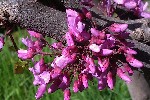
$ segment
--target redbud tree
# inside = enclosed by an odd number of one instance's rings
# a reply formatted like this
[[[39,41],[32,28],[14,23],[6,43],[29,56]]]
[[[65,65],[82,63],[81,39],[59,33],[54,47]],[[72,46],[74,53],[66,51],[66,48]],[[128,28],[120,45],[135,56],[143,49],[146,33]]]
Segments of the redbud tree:
[[[2,26],[3,26],[8,30],[4,35],[0,37],[0,49],[2,49],[5,43],[6,36],[10,36],[16,50],[19,59],[23,60],[30,60],[33,64],[33,66],[29,68],[34,77],[33,84],[38,87],[35,97],[36,99],[40,99],[45,92],[52,93],[60,89],[64,92],[64,100],[70,100],[71,92],[70,94],[70,89],[72,89],[74,93],[81,92],[88,88],[88,82],[94,79],[98,80],[98,89],[102,90],[105,88],[113,89],[115,85],[116,81],[116,76],[120,77],[123,80],[128,83],[132,81],[130,77],[134,72],[133,70],[142,68],[145,64],[136,58],[135,55],[138,55],[137,51],[132,48],[136,45],[128,39],[132,38],[137,39],[134,36],[135,32],[131,31],[129,27],[133,24],[146,22],[150,17],[150,13],[147,12],[148,3],[141,0],[101,0],[98,4],[94,4],[93,0],[91,0],[59,1],[56,3],[48,5],[47,9],[50,9],[49,6],[56,9],[62,11],[55,14],[49,16],[62,17],[62,20],[56,21],[55,19],[51,20],[50,29],[48,27],[37,25],[39,24],[34,25],[34,22],[29,24],[25,24],[34,19],[30,18],[25,18],[18,14],[22,6],[18,7],[20,3],[16,4],[15,0],[9,1],[10,0],[1,3],[0,10],[1,14],[0,14]],[[26,49],[18,49],[17,44],[15,43],[11,33],[13,23],[18,24],[23,28],[27,28],[29,36],[21,39],[22,43],[26,46]],[[51,44],[48,40],[47,42],[45,33],[52,38],[56,39],[58,41]],[[44,56],[48,56],[50,58],[54,58],[52,62],[45,62]],[[27,0],[29,4],[35,3],[33,6],[37,4],[42,1]],[[140,36],[144,36],[141,38],[149,40],[145,33],[142,33],[136,33]],[[12,4],[18,9],[13,9],[7,5],[8,1]],[[48,47],[52,52],[44,52],[44,47]],[[63,5],[62,10],[57,5],[58,2]],[[40,60],[36,62],[35,57],[40,55]],[[64,32],[63,25],[68,25],[65,27],[67,31]],[[26,17],[26,12],[22,11],[21,13]],[[101,18],[96,17],[97,12]],[[40,6],[35,6],[37,11]],[[39,21],[39,23],[43,22],[44,19]],[[28,9],[28,13],[33,11]],[[43,29],[37,27],[44,27],[44,31]],[[38,20],[38,16],[34,20]],[[92,11],[96,9],[95,13]],[[58,15],[62,13],[62,16]],[[24,1],[22,5],[26,2]],[[137,28],[136,32],[139,30]],[[78,7],[75,5],[78,4]],[[57,23],[57,26],[54,25]],[[45,4],[41,4],[45,6]]]

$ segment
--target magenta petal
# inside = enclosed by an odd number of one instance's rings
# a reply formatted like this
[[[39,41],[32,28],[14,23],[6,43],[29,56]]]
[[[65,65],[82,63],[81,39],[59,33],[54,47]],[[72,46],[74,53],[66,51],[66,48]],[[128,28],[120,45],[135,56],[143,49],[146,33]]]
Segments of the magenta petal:
[[[66,34],[66,37],[65,37],[67,41],[67,45],[69,46],[73,46],[74,45],[74,41],[72,36],[68,31]]]
[[[2,49],[4,44],[0,41],[0,49]]]
[[[131,73],[131,76],[134,72],[133,71],[127,63],[124,63],[123,66],[125,71],[128,72],[129,76]]]
[[[92,35],[97,36],[99,35],[99,31],[94,28],[91,28],[91,31]]]
[[[61,68],[57,67],[55,67],[50,73],[52,79],[53,79],[59,76],[62,70]]]
[[[114,86],[112,74],[111,72],[108,72],[107,77],[107,83],[109,88],[112,89],[113,89]]]
[[[2,49],[4,45],[0,40],[0,49]]]
[[[145,3],[142,8],[144,8],[141,10],[145,11],[147,8],[149,4],[147,3],[149,2],[145,2]]]
[[[130,64],[130,65],[134,67],[140,68],[143,67],[143,63],[136,59],[134,59],[128,63]]]
[[[130,9],[134,9],[137,5],[138,4],[134,1],[130,1],[132,0],[125,2],[125,4],[124,4],[126,8]]]
[[[143,67],[143,63],[136,59],[131,55],[126,55],[126,60],[131,66],[139,68]]]
[[[99,46],[95,44],[91,44],[89,47],[89,49],[93,51],[94,52],[98,52],[96,53],[100,52],[100,46]]]
[[[146,18],[150,18],[150,13],[146,12],[142,12],[141,15],[142,17]]]
[[[34,67],[35,69],[35,71],[38,75],[41,71],[40,67],[41,67],[39,64],[39,62],[37,62]]]
[[[34,46],[34,42],[30,39],[28,38],[22,38],[22,42],[28,47],[33,47]]]
[[[92,58],[88,57],[87,56],[86,61],[88,65],[89,71],[90,69],[90,73],[95,73],[96,69],[95,67],[94,60]]]
[[[99,79],[98,82],[98,88],[99,90],[103,90],[106,86],[107,85],[106,78],[101,78],[103,79]]]
[[[50,73],[47,71],[45,71],[38,76],[42,79],[43,83],[43,84],[47,84],[50,80]]]
[[[125,74],[121,68],[117,68],[117,75],[122,79],[127,82],[130,82],[132,80],[126,75]]]
[[[28,32],[30,35],[30,36],[41,39],[42,38],[44,37],[41,35],[41,34],[34,31],[28,30]]]
[[[27,50],[21,50],[23,49],[19,50],[18,51],[18,57],[25,60],[27,59],[31,59],[35,54],[34,53],[34,49],[30,48]]]
[[[114,23],[116,24],[112,24],[109,28],[110,31],[115,32],[122,32],[126,30],[128,26],[128,24],[118,24]]]
[[[114,2],[116,2],[118,4],[124,4],[125,0],[114,0]]]
[[[35,99],[40,99],[46,91],[46,84],[41,84],[38,89],[35,97],[37,98]]]
[[[67,87],[68,89],[69,84],[70,84],[69,80],[70,79],[65,76],[64,76],[60,79],[61,81],[61,82],[59,86],[60,89],[65,90]]]
[[[38,85],[42,84],[41,80],[39,76],[40,75],[34,75],[34,79],[33,83],[34,85]]]
[[[47,66],[44,62],[44,58],[41,58],[40,61],[35,64],[34,69],[35,67],[35,72],[39,74],[46,70],[47,68]]]
[[[65,66],[66,68],[67,63],[68,65],[68,61],[67,57],[63,56],[59,56],[61,57],[56,57],[54,61],[54,64],[56,64],[56,66],[60,67],[62,70]],[[53,68],[53,63],[52,66]]]
[[[67,16],[70,17],[77,17],[79,14],[75,11],[71,9],[66,9]]]
[[[56,42],[52,44],[52,47],[56,49],[59,49],[63,47],[63,46],[62,42],[57,42],[56,44]]]
[[[124,50],[125,53],[130,54],[137,54],[137,52],[135,50],[128,48]]]
[[[79,90],[78,85],[78,81],[76,81],[78,80],[74,81],[73,88],[73,90],[76,94]]]
[[[26,59],[27,57],[27,55],[28,51],[26,50],[21,49],[19,50],[18,51],[18,57],[22,59]]]
[[[103,63],[102,61],[102,66],[100,66],[102,72],[103,72],[108,68],[110,63],[109,64],[109,59],[104,59]]]
[[[82,77],[82,81],[84,88],[88,88],[88,82],[87,75],[83,74]]]
[[[80,21],[77,23],[77,29],[80,33],[83,32],[84,27],[85,29],[85,24]]]
[[[113,50],[107,49],[102,49],[101,51],[101,55],[104,56],[108,56],[112,54],[113,52]]]
[[[64,100],[70,100],[70,98],[71,94],[69,89],[65,89],[64,92]]]
[[[2,49],[4,45],[4,37],[0,37],[0,49]]]

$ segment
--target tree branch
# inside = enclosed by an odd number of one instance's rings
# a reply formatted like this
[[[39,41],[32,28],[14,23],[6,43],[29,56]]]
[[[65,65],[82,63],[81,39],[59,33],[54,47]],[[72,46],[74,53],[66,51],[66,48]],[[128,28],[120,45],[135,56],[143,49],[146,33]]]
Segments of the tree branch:
[[[43,34],[43,35],[47,35],[46,34],[51,37],[58,40],[62,40],[63,35],[66,33],[67,29],[66,17],[66,13],[55,9],[44,5],[38,2],[36,2],[33,0],[8,0],[0,4],[0,13],[1,11],[0,17],[4,18],[2,19],[7,19],[4,15],[5,12],[9,13],[10,17],[9,15],[8,21],[12,22],[10,23],[15,23],[24,28],[25,28],[36,31]],[[146,29],[141,29],[143,24],[150,30],[148,26],[148,24],[150,21],[149,19],[144,19],[146,18],[134,20],[130,20],[124,21],[126,20],[120,20],[116,18],[111,17],[107,17],[103,15],[92,12],[93,18],[94,21],[101,27],[107,26],[115,22],[116,23],[124,23],[129,24],[129,27],[128,32],[129,30],[132,34],[131,33],[131,38],[141,40],[142,37],[142,40],[144,35],[146,38],[146,40],[150,40],[150,36]],[[80,8],[79,4],[77,1],[79,0],[65,0],[65,3],[63,3],[66,8],[73,7],[77,9],[78,8]],[[141,34],[142,32],[141,36],[137,37],[135,33],[135,29],[138,29],[136,28],[140,28]],[[58,6],[60,5],[56,5],[54,6]]]

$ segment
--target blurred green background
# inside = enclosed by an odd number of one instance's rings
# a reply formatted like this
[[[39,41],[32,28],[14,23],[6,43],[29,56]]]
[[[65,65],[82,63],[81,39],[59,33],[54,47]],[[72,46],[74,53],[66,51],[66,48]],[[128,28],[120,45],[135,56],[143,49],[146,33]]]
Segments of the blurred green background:
[[[18,61],[17,54],[14,49],[9,37],[8,36],[5,40],[5,45],[3,49],[0,53],[0,100],[35,100],[35,96],[37,88],[32,84],[33,80],[32,72],[31,74],[26,67],[31,67],[31,65],[27,65],[24,69],[24,70],[23,74],[15,74],[15,70],[16,64]],[[115,86],[114,90],[104,89],[106,90],[100,91],[98,90],[97,86],[97,82],[89,82],[90,84],[89,88],[83,91],[84,92],[72,93],[71,96],[71,100],[131,100],[129,93],[126,86],[125,82],[124,82],[118,78],[117,77],[117,82]],[[27,34],[25,30],[21,30],[19,27],[13,34],[13,38],[14,37],[18,47],[20,48],[24,48],[25,50],[25,46],[21,43],[21,39],[22,37],[26,37]],[[61,90],[57,90],[57,92],[50,94],[45,94],[41,100],[63,100],[63,93]],[[16,65],[18,66],[22,66],[22,64],[20,63]],[[1,33],[4,31],[0,30]]]

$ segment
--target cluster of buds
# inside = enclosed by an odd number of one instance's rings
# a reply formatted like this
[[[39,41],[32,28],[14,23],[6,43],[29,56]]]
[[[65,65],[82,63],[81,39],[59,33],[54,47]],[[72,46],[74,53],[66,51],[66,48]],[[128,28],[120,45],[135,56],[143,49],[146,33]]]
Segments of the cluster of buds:
[[[66,9],[68,26],[68,31],[65,35],[66,45],[60,42],[53,43],[52,45],[48,44],[40,34],[32,31],[28,31],[31,38],[23,38],[22,41],[28,48],[27,50],[18,50],[18,57],[24,60],[28,59],[32,59],[34,61],[34,55],[42,55],[40,61],[34,63],[34,67],[28,69],[34,74],[34,80],[33,84],[39,86],[36,95],[36,99],[41,98],[45,92],[52,93],[59,89],[61,89],[64,93],[64,100],[70,100],[71,92],[70,94],[71,83],[73,83],[72,87],[74,92],[82,91],[88,88],[88,82],[96,78],[98,82],[98,90],[102,90],[106,87],[113,89],[115,83],[116,75],[126,82],[130,82],[131,80],[129,76],[133,74],[133,67],[137,68],[141,68],[143,65],[141,62],[134,58],[134,55],[138,53],[132,49],[133,44],[129,43],[124,39],[128,38],[129,33],[125,32],[128,26],[127,24],[119,24],[115,23],[104,29],[99,30],[95,27],[87,27],[86,23],[83,21],[87,19],[92,21],[90,12],[84,7],[83,13],[79,13],[74,10],[70,9]],[[43,56],[49,54],[42,52],[43,47],[49,46],[49,48],[59,52],[54,54],[55,58],[50,64],[45,63]]]
[[[86,6],[86,8],[81,8],[80,13],[75,10],[71,9],[71,8],[66,10],[68,26],[68,31],[65,35],[66,42],[65,46],[62,42],[57,42],[50,45],[41,34],[33,31],[28,31],[31,37],[22,38],[22,42],[27,46],[27,50],[22,49],[18,50],[18,57],[23,60],[27,60],[31,59],[35,66],[28,69],[33,73],[34,77],[33,84],[39,86],[36,95],[36,99],[40,99],[47,90],[49,94],[52,93],[59,89],[61,89],[64,93],[64,100],[70,100],[71,92],[70,94],[70,90],[71,86],[74,93],[78,92],[78,91],[82,92],[83,90],[88,88],[88,82],[93,80],[93,78],[97,79],[98,83],[98,89],[102,90],[107,87],[113,89],[115,84],[116,76],[120,77],[120,78],[126,82],[130,82],[131,80],[129,76],[133,74],[133,68],[139,68],[143,67],[143,63],[133,57],[138,53],[131,47],[135,46],[126,40],[130,34],[125,30],[128,28],[128,24],[121,24],[115,23],[100,30],[96,27],[94,22],[92,20],[92,15],[87,8],[92,8],[94,5],[92,0],[80,0],[82,4]],[[140,0],[101,0],[100,6],[106,8],[104,9],[109,17],[113,15],[113,8],[112,4],[116,4],[124,7],[131,11],[133,11],[135,15],[139,17],[150,18],[150,14],[145,11],[149,3],[145,3]],[[54,60],[49,63],[45,63],[44,58],[47,55],[51,57],[54,56]],[[0,36],[0,51],[4,45],[4,37]],[[56,53],[43,52],[44,47],[47,47],[52,50],[56,52]],[[41,55],[40,61],[35,61],[34,57],[37,55]],[[73,83],[73,86],[70,84]]]
[[[50,45],[43,36],[39,33],[32,31],[28,31],[30,37],[22,38],[22,41],[27,47],[26,51],[22,49],[18,50],[18,57],[23,60],[30,60],[34,63],[34,67],[28,69],[33,73],[34,77],[33,85],[39,86],[36,95],[36,99],[40,99],[47,90],[49,94],[52,93],[59,89],[61,89],[64,93],[64,100],[70,100],[71,93],[70,88],[72,87],[73,92],[82,92],[83,90],[88,88],[88,82],[93,80],[93,78],[97,79],[98,83],[98,89],[102,90],[107,87],[113,89],[115,84],[116,76],[120,77],[120,78],[126,82],[130,82],[131,80],[129,76],[133,74],[133,68],[139,68],[143,67],[143,63],[133,57],[138,53],[131,48],[135,45],[125,40],[128,38],[129,34],[126,30],[128,28],[128,24],[123,24],[115,23],[100,30],[96,27],[95,22],[92,21],[92,15],[87,8],[92,8],[94,5],[92,0],[80,0],[82,5],[87,7],[80,9],[80,13],[70,8],[66,10],[68,26],[68,30],[64,37],[66,40],[66,45],[61,42],[56,42]],[[101,0],[101,5],[100,3],[101,8],[106,8],[104,9],[109,17],[113,15],[113,9],[114,9],[112,5],[116,4],[126,8],[131,11],[133,11],[135,15],[139,17],[150,18],[150,14],[145,11],[149,3],[145,3],[140,0]],[[43,57],[48,55],[50,57],[54,56],[54,60],[52,62],[46,63]],[[0,38],[0,51],[4,45],[4,38],[2,35]],[[47,47],[53,51],[56,53],[43,52],[43,48]],[[40,61],[35,61],[35,55],[41,55]],[[73,83],[73,86],[70,85]]]
[[[18,57],[22,59],[23,60],[29,59],[33,58],[36,54],[41,54],[42,50],[45,45],[45,43],[44,39],[42,35],[33,31],[28,31],[31,37],[31,38],[30,38],[26,37],[28,38],[22,38],[22,41],[24,44],[25,45],[29,48],[27,50],[23,50],[23,49],[18,50]],[[36,40],[35,42],[32,38],[37,38],[36,39]]]
[[[141,0],[114,0],[114,2],[120,5],[125,7],[130,10],[134,11],[135,15],[146,18],[150,18],[150,13],[146,12],[146,10],[148,6],[148,2],[145,2],[145,3]]]
[[[113,6],[111,5],[118,5],[122,7],[127,9],[128,11],[132,11],[134,14],[135,15],[139,17],[139,18],[143,17],[146,18],[150,18],[150,12],[149,14],[146,10],[148,6],[148,2],[145,2],[145,3],[141,0],[101,0],[99,6],[100,9],[106,13],[107,13],[107,16],[111,16],[115,13],[113,13],[114,9],[117,9]]]

